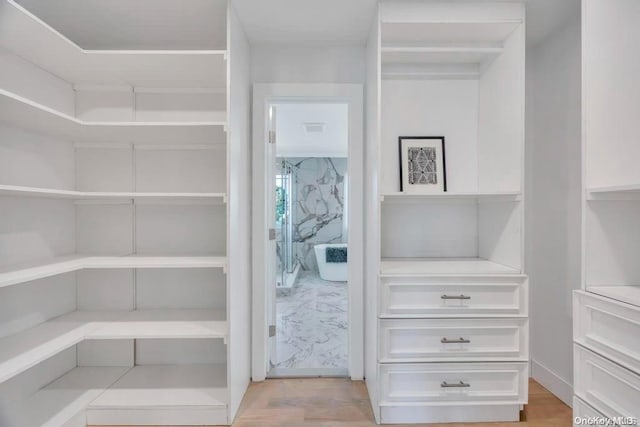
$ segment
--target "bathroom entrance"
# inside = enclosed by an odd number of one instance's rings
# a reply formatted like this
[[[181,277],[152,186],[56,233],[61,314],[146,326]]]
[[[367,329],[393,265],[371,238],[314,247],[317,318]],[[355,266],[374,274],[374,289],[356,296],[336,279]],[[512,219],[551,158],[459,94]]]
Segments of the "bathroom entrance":
[[[270,103],[271,142],[275,145],[273,180],[275,249],[275,293],[272,292],[272,310],[271,335],[275,332],[269,350],[269,376],[346,376],[348,372],[348,208],[349,183],[348,162],[348,107],[347,103],[329,102],[288,101]]]
[[[253,180],[252,209],[252,300],[252,380],[258,381],[271,377],[346,376],[355,380],[363,379],[364,364],[363,223],[363,158],[364,154],[363,103],[363,86],[358,84],[259,84],[252,85],[253,138],[251,171]]]

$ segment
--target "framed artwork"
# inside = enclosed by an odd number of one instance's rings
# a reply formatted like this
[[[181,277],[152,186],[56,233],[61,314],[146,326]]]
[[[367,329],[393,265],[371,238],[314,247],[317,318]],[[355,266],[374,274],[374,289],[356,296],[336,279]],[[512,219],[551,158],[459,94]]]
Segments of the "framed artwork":
[[[445,137],[415,136],[400,136],[399,141],[400,179],[400,192],[419,194],[429,194],[447,192],[446,180]]]

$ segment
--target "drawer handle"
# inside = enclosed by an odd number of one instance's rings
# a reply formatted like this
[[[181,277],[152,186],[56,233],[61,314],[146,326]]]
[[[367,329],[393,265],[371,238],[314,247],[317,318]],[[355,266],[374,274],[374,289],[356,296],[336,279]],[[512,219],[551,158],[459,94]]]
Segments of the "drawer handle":
[[[449,339],[445,337],[441,339],[441,343],[446,344],[469,344],[471,341],[468,339],[467,339],[460,337],[459,339],[453,340],[449,340]]]
[[[444,294],[441,297],[441,299],[446,300],[470,300],[471,298],[471,296],[467,296],[463,294],[453,296]]]
[[[470,387],[470,384],[465,382],[461,381],[458,383],[448,383],[445,381],[443,381],[440,386],[442,387],[440,388],[466,388]]]

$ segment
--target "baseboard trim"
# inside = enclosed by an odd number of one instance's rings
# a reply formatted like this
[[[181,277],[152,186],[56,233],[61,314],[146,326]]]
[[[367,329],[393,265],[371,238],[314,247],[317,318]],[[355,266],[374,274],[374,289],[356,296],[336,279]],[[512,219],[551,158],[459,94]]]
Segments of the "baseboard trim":
[[[533,360],[531,362],[531,377],[570,407],[573,407],[573,386],[567,382],[545,366]]]

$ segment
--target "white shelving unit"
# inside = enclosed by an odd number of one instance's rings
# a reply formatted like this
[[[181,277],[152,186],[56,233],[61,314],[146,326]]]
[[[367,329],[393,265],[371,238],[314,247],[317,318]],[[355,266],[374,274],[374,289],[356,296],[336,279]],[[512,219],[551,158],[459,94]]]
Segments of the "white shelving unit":
[[[382,1],[367,46],[368,134],[365,175],[372,177],[365,190],[366,230],[380,230],[366,235],[365,354],[377,355],[365,361],[365,377],[376,419],[382,423],[425,423],[518,421],[522,405],[527,404],[528,358],[528,283],[523,264],[524,230],[524,58],[525,54],[524,5],[517,2],[503,3]],[[423,195],[400,191],[398,145],[400,136],[445,136],[447,192]],[[490,332],[493,327],[511,330],[509,344],[499,343],[504,336]],[[504,387],[495,378],[504,374]]]
[[[582,5],[582,156],[583,160],[582,273],[582,290],[574,292],[574,416],[591,415],[603,417],[640,417],[637,405],[640,400],[640,354],[626,343],[637,341],[640,312],[640,267],[637,261],[640,253],[640,171],[634,161],[640,151],[637,117],[640,111],[637,99],[640,93],[636,77],[640,70],[636,46],[640,41],[640,29],[637,24],[640,4],[629,0],[621,0],[614,4],[601,0],[583,0]]]
[[[125,18],[139,21],[125,37],[103,39],[102,48],[81,45],[91,38],[92,26],[68,27],[57,9],[26,1],[0,1],[0,209],[3,214],[0,229],[0,424],[8,427],[32,425],[76,427],[89,425],[231,425],[249,381],[249,212],[249,47],[230,2],[219,0],[196,4],[208,18],[192,25],[207,25],[208,40],[167,40],[135,10]],[[155,17],[167,28],[191,25],[169,14]],[[77,17],[98,13],[78,4]]]

